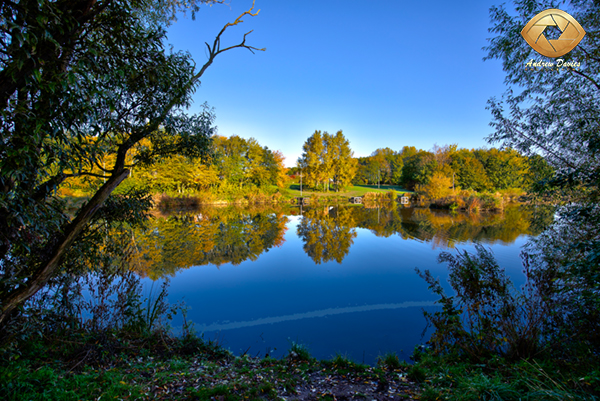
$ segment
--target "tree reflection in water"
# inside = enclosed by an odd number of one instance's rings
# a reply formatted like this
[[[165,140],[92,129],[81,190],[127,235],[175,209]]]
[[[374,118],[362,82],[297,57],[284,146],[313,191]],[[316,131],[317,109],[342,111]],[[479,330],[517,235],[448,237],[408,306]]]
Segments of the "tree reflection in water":
[[[173,276],[178,270],[200,265],[213,264],[217,266],[226,263],[239,264],[246,260],[256,260],[260,254],[283,244],[288,220],[285,210],[281,208],[276,210],[270,207],[231,207],[221,208],[209,207],[190,212],[155,216],[148,229],[135,231],[131,264],[132,268],[144,277],[149,277],[154,280],[166,276]]]
[[[404,239],[415,239],[431,243],[434,248],[453,248],[458,244],[473,242],[492,244],[501,241],[505,243],[512,243],[521,235],[538,235],[552,220],[553,208],[546,208],[518,206],[511,206],[498,213],[481,213],[477,214],[461,213],[454,213],[444,210],[421,208],[386,207],[376,210],[365,208],[357,211],[355,218],[358,227],[368,229],[376,235],[386,237],[395,234],[399,235]]]
[[[304,250],[313,260],[317,264],[334,260],[340,263],[348,253],[354,239],[357,235],[355,228],[356,224],[353,218],[353,212],[354,208],[346,207],[321,206],[319,207],[311,208],[303,212],[301,221],[297,229],[297,233],[304,243]]]
[[[340,263],[348,253],[357,235],[356,228],[367,229],[380,238],[398,235],[407,240],[418,240],[431,243],[434,248],[452,248],[459,244],[470,242],[493,244],[500,241],[507,244],[512,243],[521,235],[537,235],[552,221],[553,209],[512,206],[499,213],[483,213],[477,214],[457,213],[441,210],[405,208],[394,203],[368,204],[360,206],[334,206],[309,208],[304,210],[302,219],[296,232],[304,242],[304,250],[317,264],[334,260]]]
[[[226,263],[239,264],[247,260],[255,260],[265,251],[283,245],[289,215],[302,214],[296,233],[303,242],[303,248],[316,264],[332,261],[342,263],[359,233],[358,229],[367,229],[380,238],[397,235],[406,240],[417,240],[431,243],[434,248],[451,248],[466,242],[475,242],[491,244],[498,242],[512,243],[521,235],[537,235],[553,218],[553,208],[508,207],[501,213],[469,214],[427,209],[405,208],[394,203],[388,204],[317,206],[301,209],[283,206],[207,207],[191,212],[156,215],[148,229],[135,231],[133,238],[132,267],[143,276],[155,279],[166,276],[173,276],[178,270],[200,265],[213,264],[217,266]]]

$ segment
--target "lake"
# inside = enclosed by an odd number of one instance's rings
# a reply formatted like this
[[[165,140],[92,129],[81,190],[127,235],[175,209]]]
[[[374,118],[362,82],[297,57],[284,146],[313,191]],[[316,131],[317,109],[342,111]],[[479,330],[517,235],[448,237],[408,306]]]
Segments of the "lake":
[[[170,279],[168,300],[172,303],[183,300],[188,308],[187,319],[194,323],[196,332],[238,354],[284,356],[293,342],[305,345],[315,358],[327,359],[339,354],[361,363],[374,364],[378,356],[392,351],[407,362],[415,346],[424,343],[431,333],[423,316],[423,310],[435,310],[436,296],[429,291],[426,284],[415,272],[415,268],[428,269],[444,283],[447,276],[446,266],[436,262],[440,251],[473,250],[476,242],[492,248],[499,263],[519,287],[523,282],[519,253],[530,236],[540,233],[540,222],[553,218],[550,213],[541,215],[538,210],[515,206],[506,208],[502,213],[466,214],[404,207],[399,205],[384,207],[345,204],[313,207],[266,206],[207,208],[192,211],[157,213],[150,228],[135,235],[140,251],[133,266],[144,279],[146,293],[156,292],[163,280]],[[173,321],[175,331],[181,330],[182,319]]]

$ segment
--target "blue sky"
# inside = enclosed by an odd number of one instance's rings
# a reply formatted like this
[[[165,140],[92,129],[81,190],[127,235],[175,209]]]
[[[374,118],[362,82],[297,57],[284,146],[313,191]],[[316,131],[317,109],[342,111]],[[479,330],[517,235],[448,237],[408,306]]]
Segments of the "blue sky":
[[[254,137],[264,146],[284,152],[287,167],[294,165],[302,152],[302,144],[316,129],[333,133],[341,129],[349,140],[355,156],[367,156],[377,148],[386,147],[398,150],[407,145],[429,150],[436,143],[440,145],[454,143],[467,148],[489,146],[484,138],[491,132],[489,111],[485,109],[487,99],[504,93],[504,75],[499,61],[482,61],[486,53],[482,48],[487,45],[490,6],[500,2],[487,0],[410,2],[397,0],[377,1],[331,0],[312,1],[280,0],[256,0],[255,9],[261,9],[257,17],[246,18],[244,23],[228,29],[222,40],[222,47],[238,43],[246,31],[255,30],[247,39],[247,44],[268,50],[254,54],[244,49],[237,49],[221,54],[203,76],[201,85],[196,92],[191,112],[197,112],[204,101],[215,109],[219,134],[225,136],[238,135],[245,138]],[[180,19],[168,29],[168,42],[177,50],[189,51],[199,66],[208,59],[204,42],[211,42],[221,28],[251,6],[253,0],[231,0],[230,4],[202,8],[193,22],[189,17]]]

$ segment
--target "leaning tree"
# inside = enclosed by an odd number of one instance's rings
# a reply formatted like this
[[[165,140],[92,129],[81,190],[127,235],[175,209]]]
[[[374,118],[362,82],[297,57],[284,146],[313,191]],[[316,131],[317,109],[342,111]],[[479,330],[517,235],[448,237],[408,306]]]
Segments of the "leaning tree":
[[[179,1],[175,0],[27,0],[17,2],[5,1],[0,4],[0,158],[0,327],[6,324],[12,312],[59,274],[65,272],[72,260],[97,251],[98,229],[120,222],[133,223],[142,219],[149,204],[147,194],[134,191],[122,196],[110,196],[136,163],[148,163],[173,154],[197,157],[205,154],[214,129],[212,114],[207,110],[197,115],[187,115],[185,111],[203,74],[219,54],[237,48],[262,50],[246,44],[247,32],[239,43],[229,46],[221,46],[221,37],[226,30],[242,23],[245,16],[257,16],[254,6],[223,27],[212,43],[206,43],[209,59],[198,68],[188,53],[169,53],[164,48],[165,29],[181,10],[197,11],[200,5],[221,2],[212,0]],[[88,201],[75,211],[69,211],[55,192],[76,177],[103,177],[102,181]]]

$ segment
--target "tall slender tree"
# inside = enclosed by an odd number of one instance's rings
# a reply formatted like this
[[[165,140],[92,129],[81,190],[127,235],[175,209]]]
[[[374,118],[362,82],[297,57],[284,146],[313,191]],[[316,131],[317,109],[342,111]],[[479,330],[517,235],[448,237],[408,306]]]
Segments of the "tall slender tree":
[[[336,191],[338,191],[351,183],[357,171],[357,160],[353,157],[354,154],[350,147],[350,143],[343,135],[342,131],[340,129],[333,137],[333,147],[332,152],[334,156],[333,175],[336,186]]]
[[[306,182],[313,182],[313,187],[318,188],[320,183],[323,181],[322,176],[323,169],[322,165],[323,163],[322,158],[325,148],[321,131],[317,130],[306,141],[303,146],[303,153],[299,161],[299,163],[303,171]]]
[[[337,188],[342,187],[349,184],[355,176],[357,169],[357,162],[353,157],[353,153],[349,146],[349,142],[343,135],[341,129],[334,136],[326,132],[316,131],[303,145],[303,153],[301,158],[299,158],[298,163],[306,177],[308,182],[313,182],[316,189],[322,186],[323,190],[329,190],[331,180],[335,182]]]

